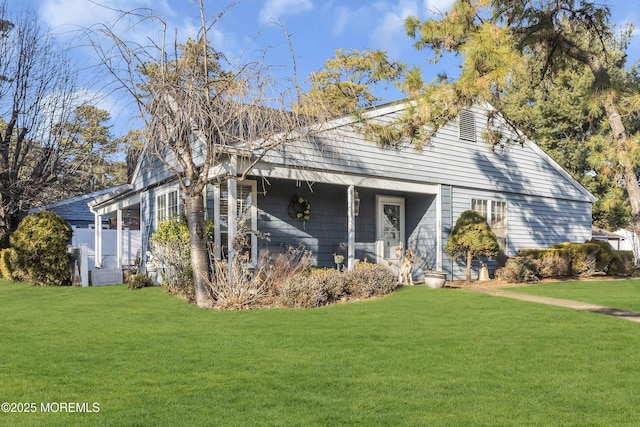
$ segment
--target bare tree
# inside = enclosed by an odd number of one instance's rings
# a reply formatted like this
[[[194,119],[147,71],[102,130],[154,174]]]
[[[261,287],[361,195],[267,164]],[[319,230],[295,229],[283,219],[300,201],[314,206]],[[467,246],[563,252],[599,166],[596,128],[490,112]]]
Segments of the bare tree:
[[[220,22],[228,8],[208,18],[199,0],[200,28],[197,36],[182,43],[166,44],[166,22],[149,10],[138,10],[122,14],[122,20],[134,16],[141,20],[154,20],[164,28],[162,42],[144,45],[127,41],[111,27],[104,26],[93,35],[107,35],[112,44],[95,43],[104,65],[137,102],[144,121],[143,138],[145,142],[144,154],[149,160],[158,159],[176,177],[183,195],[184,210],[190,237],[191,262],[193,266],[197,304],[204,307],[211,303],[207,285],[209,273],[203,192],[207,184],[235,178],[232,182],[243,179],[269,150],[309,135],[313,127],[304,127],[311,122],[302,112],[293,115],[287,108],[294,101],[297,88],[294,77],[290,80],[274,74],[272,68],[266,63],[264,50],[250,59],[231,60],[211,44],[207,33]],[[231,235],[236,224],[230,214],[228,227]],[[235,254],[230,244],[228,257],[230,266]],[[113,58],[124,58],[123,62],[114,63]]]
[[[55,123],[65,119],[73,108],[76,74],[64,50],[57,46],[53,37],[39,24],[33,11],[25,10],[15,16],[10,14],[6,3],[2,2],[0,8],[0,236],[16,227],[20,219],[33,204],[54,199],[57,191],[52,191],[64,164],[66,147],[61,141],[61,135],[54,131]]]

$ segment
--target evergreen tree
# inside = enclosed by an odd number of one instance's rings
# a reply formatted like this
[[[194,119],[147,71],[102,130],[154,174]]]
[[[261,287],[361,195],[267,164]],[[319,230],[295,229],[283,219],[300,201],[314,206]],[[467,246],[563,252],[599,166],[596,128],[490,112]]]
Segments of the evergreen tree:
[[[109,112],[90,105],[83,105],[76,108],[72,117],[66,122],[59,125],[59,130],[66,140],[66,144],[70,147],[67,158],[69,167],[63,176],[64,186],[70,193],[83,194],[89,193],[123,183],[127,180],[125,159],[118,158],[123,150],[123,140],[114,138],[111,134],[109,124],[110,116]]]
[[[382,100],[374,94],[373,87],[379,82],[393,83],[399,81],[405,69],[405,65],[397,61],[391,61],[385,51],[372,51],[344,50],[340,49],[335,52],[335,57],[327,60],[322,69],[309,77],[311,87],[308,92],[301,94],[299,101],[295,104],[294,110],[317,116],[322,115],[337,116],[353,113],[360,109],[369,107]]]
[[[618,180],[625,186],[635,227],[640,229],[640,190],[636,173],[638,153],[637,117],[640,104],[640,94],[635,79],[623,72],[624,57],[623,53],[624,43],[616,43],[616,36],[609,22],[610,14],[608,7],[597,2],[566,0],[536,2],[527,0],[456,0],[449,13],[422,21],[414,17],[407,19],[405,25],[408,35],[415,40],[415,48],[433,50],[435,62],[448,52],[460,55],[462,59],[461,74],[453,80],[444,76],[430,84],[424,84],[418,71],[411,73],[405,81],[405,90],[416,99],[417,106],[396,128],[396,138],[407,138],[419,145],[429,141],[438,129],[455,118],[463,108],[480,101],[487,102],[496,108],[496,114],[490,117],[486,141],[493,146],[507,143],[499,129],[491,126],[498,115],[507,118],[509,124],[515,124],[508,115],[505,95],[511,91],[514,84],[527,82],[542,86],[551,79],[577,66],[582,76],[591,75],[591,82],[578,79],[577,83],[588,84],[588,114],[579,117],[601,121],[601,129],[608,128],[608,134],[601,133],[591,144],[598,144],[599,152],[590,149],[590,156],[599,155],[602,159],[589,158],[589,164],[611,169]],[[626,28],[624,34],[629,34],[632,28]],[[405,122],[413,122],[414,126],[406,126]]]
[[[473,259],[482,256],[496,256],[499,252],[499,246],[495,234],[491,229],[485,217],[473,210],[468,210],[461,213],[450,235],[445,249],[448,254],[455,258],[466,259],[466,280],[471,281],[471,269]]]

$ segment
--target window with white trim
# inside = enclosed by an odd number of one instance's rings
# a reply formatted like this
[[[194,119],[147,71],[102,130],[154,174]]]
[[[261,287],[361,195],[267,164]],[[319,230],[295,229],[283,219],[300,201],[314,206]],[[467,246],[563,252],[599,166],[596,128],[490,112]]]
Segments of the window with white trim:
[[[256,207],[257,185],[255,181],[246,180],[237,183],[236,214],[236,218],[247,218],[250,230],[257,230],[257,211]],[[220,187],[219,215],[220,233],[220,245],[222,256],[226,257],[228,254],[228,216],[229,212],[228,199],[228,182],[223,182]],[[255,261],[257,256],[257,238],[254,233],[248,232],[247,239],[248,244],[243,248],[242,253],[249,254],[250,261]]]
[[[459,139],[465,141],[476,142],[476,134],[475,115],[473,111],[466,109],[460,110],[459,119]]]
[[[177,217],[179,213],[179,201],[178,190],[172,190],[170,191],[164,192],[156,196],[156,224],[159,224],[169,219],[173,219]]]
[[[483,215],[486,219],[497,238],[499,246],[502,251],[506,251],[507,227],[507,202],[505,201],[490,200],[484,199],[471,199],[471,209]]]

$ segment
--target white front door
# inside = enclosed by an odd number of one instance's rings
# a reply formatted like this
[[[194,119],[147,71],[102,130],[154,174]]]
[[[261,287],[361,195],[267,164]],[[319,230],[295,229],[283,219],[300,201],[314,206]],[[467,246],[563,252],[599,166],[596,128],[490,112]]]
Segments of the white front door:
[[[398,261],[402,256],[402,252],[405,246],[405,199],[401,197],[377,196],[377,242],[376,249],[378,263],[391,264],[394,268],[397,267]]]

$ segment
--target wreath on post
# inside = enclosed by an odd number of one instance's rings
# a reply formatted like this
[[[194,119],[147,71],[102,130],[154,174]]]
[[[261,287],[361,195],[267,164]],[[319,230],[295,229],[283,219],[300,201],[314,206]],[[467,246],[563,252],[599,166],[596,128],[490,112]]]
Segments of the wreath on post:
[[[290,217],[297,220],[302,221],[308,221],[310,218],[310,203],[299,194],[292,199],[288,209]]]

